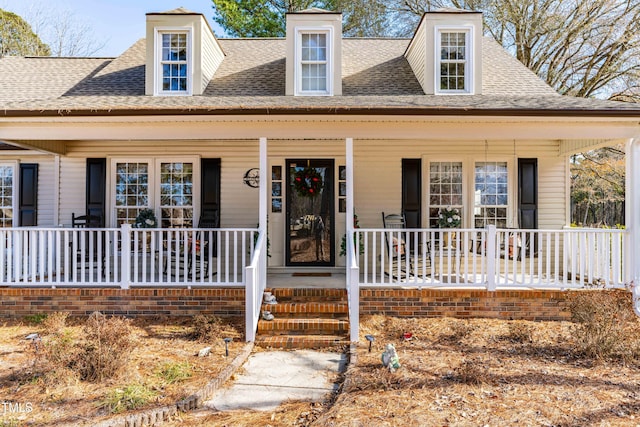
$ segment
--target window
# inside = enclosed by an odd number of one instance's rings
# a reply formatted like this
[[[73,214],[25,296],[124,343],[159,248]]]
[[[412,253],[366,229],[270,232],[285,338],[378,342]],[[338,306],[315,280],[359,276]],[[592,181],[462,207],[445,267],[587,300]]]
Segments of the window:
[[[159,159],[155,163],[151,160],[137,161],[113,161],[112,168],[114,186],[113,203],[116,227],[126,223],[133,223],[141,209],[149,208],[156,212],[161,227],[193,227],[194,212],[196,208],[194,197],[194,177],[197,176],[194,165],[196,161],[168,161]]]
[[[506,162],[476,162],[475,166],[474,193],[474,220],[475,228],[482,228],[490,224],[494,225],[499,228],[507,228],[508,198],[508,174]]]
[[[471,93],[470,64],[470,55],[471,51],[470,40],[470,31],[450,30],[439,30],[437,33],[437,51],[436,72],[436,92],[441,93]]]
[[[462,217],[463,209],[463,171],[462,162],[430,162],[429,183],[430,194],[429,225],[430,228],[438,228],[438,220],[439,210],[448,206],[459,209]]]
[[[157,94],[170,95],[183,95],[190,94],[191,89],[190,45],[190,33],[183,31],[167,31],[165,32],[159,32],[157,36],[158,46],[158,53],[156,91]]]
[[[0,165],[0,227],[4,228],[13,226],[14,210],[14,170],[15,170],[14,166],[6,165]]]
[[[193,163],[175,162],[173,163],[161,163],[160,168],[160,204],[161,214],[160,223],[163,228],[170,227],[193,227]]]
[[[150,207],[149,187],[149,163],[116,163],[115,190],[116,222],[118,226],[125,223],[133,223],[139,212],[142,209]]]
[[[330,56],[330,31],[319,31],[317,32],[299,32],[298,36],[297,57],[299,57],[297,67],[296,94],[301,95],[328,95],[332,94],[330,71],[331,67]]]

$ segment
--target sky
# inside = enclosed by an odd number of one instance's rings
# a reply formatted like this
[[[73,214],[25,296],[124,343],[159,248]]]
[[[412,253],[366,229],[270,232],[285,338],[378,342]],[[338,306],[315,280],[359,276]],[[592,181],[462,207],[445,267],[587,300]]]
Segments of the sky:
[[[194,12],[202,13],[207,19],[216,36],[224,36],[224,31],[212,21],[212,0],[0,0],[0,9],[7,10],[24,17],[28,15],[29,8],[34,6],[43,5],[47,9],[52,8],[59,11],[71,11],[78,22],[86,23],[94,29],[94,36],[98,39],[106,41],[105,47],[92,56],[115,57],[122,53],[136,41],[145,36],[145,14],[151,12],[161,12],[177,8],[181,6]]]

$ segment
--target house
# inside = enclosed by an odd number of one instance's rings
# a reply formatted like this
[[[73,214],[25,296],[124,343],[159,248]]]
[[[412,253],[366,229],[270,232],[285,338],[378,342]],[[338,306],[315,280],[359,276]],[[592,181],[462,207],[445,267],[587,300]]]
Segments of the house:
[[[564,290],[596,283],[609,287],[631,286],[640,276],[640,171],[632,166],[640,160],[640,105],[560,96],[482,32],[482,13],[449,9],[426,13],[411,39],[343,39],[341,14],[317,9],[288,14],[285,39],[216,39],[202,14],[180,9],[146,15],[147,35],[117,58],[0,58],[0,169],[2,186],[0,276],[3,314],[18,314],[36,310],[65,310],[80,314],[96,308],[124,314],[192,314],[199,310],[247,317],[247,340],[254,340],[263,290],[281,275],[331,276],[347,288],[351,340],[358,341],[358,313],[384,311],[402,315],[438,314],[447,304],[422,304],[423,298],[445,298],[459,315],[483,314],[476,301],[502,301],[496,315],[532,318],[557,317],[531,299],[531,294],[554,302]],[[627,228],[623,230],[569,229],[569,155],[618,142],[627,145]],[[449,206],[461,217],[458,228],[439,228],[439,214]],[[151,209],[157,218],[157,228],[132,227],[142,209]],[[402,228],[384,228],[381,214],[404,214]],[[515,298],[537,308],[518,313],[508,308]],[[89,217],[83,228],[73,227],[76,215]]]

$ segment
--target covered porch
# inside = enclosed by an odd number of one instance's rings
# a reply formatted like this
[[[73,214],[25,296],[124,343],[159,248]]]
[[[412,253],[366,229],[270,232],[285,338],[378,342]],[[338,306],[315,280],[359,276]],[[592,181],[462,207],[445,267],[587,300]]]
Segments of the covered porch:
[[[359,298],[362,289],[408,287],[418,289],[434,288],[483,289],[490,292],[511,289],[546,289],[561,290],[597,285],[612,287],[633,286],[640,274],[637,249],[640,245],[640,169],[631,167],[640,160],[640,139],[627,139],[627,222],[625,230],[601,230],[565,228],[564,207],[554,207],[563,221],[559,227],[534,229],[483,227],[445,230],[428,227],[389,230],[375,226],[381,212],[392,206],[397,213],[401,210],[400,196],[382,200],[362,177],[387,160],[380,147],[389,145],[388,141],[404,141],[414,153],[442,150],[448,142],[459,141],[457,148],[498,140],[507,142],[495,147],[535,146],[537,140],[544,140],[556,165],[573,153],[629,138],[638,126],[625,121],[618,125],[560,118],[541,130],[536,118],[475,118],[475,123],[463,123],[460,118],[444,117],[431,118],[413,117],[384,118],[362,125],[354,124],[360,117],[341,118],[335,126],[327,126],[311,118],[295,119],[297,126],[283,134],[281,118],[243,128],[259,141],[258,151],[253,147],[246,148],[259,159],[259,182],[258,209],[246,213],[258,219],[258,227],[185,228],[170,232],[165,229],[134,229],[124,223],[123,227],[78,230],[56,227],[8,228],[1,231],[5,245],[0,257],[0,279],[6,287],[115,287],[123,289],[141,287],[244,288],[246,297],[247,340],[253,340],[260,313],[262,292],[268,285],[268,226],[272,221],[270,192],[272,188],[268,138],[259,135],[270,135],[273,139],[290,143],[294,139],[332,140],[344,144],[345,195],[344,228],[336,228],[338,243],[342,233],[346,234],[347,255],[334,266],[344,271],[349,300],[351,340],[358,341]],[[395,260],[388,245],[394,236],[406,244],[404,256]],[[211,132],[210,124],[195,122],[192,138],[206,139]],[[163,135],[163,124],[156,126],[146,138],[181,138],[182,134]],[[88,136],[77,132],[68,136],[72,140],[98,138],[99,127]],[[227,126],[236,131],[250,120],[242,118]],[[355,228],[355,208],[363,221],[365,228]],[[514,159],[522,153],[509,150],[502,156]],[[371,148],[382,151],[374,158],[368,153]],[[125,128],[116,138],[130,138]],[[329,157],[321,152],[307,156],[314,158]],[[228,224],[234,220],[223,216],[223,223]],[[399,126],[405,133],[398,137]],[[42,149],[25,143],[25,147]],[[486,160],[485,149],[480,160]],[[406,153],[395,153],[401,159]]]

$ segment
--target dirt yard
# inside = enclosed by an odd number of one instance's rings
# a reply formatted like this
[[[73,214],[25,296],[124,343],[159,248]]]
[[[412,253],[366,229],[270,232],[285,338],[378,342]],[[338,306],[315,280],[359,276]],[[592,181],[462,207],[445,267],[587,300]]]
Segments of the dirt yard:
[[[132,325],[132,335],[136,343],[125,368],[114,378],[98,382],[85,381],[68,370],[57,370],[43,364],[41,354],[43,348],[36,350],[34,342],[25,339],[29,334],[38,333],[42,335],[42,346],[45,341],[42,323],[24,320],[0,320],[0,405],[0,427],[25,425],[56,426],[61,424],[78,425],[92,425],[98,420],[111,416],[110,406],[119,395],[123,401],[135,402],[141,408],[172,404],[196,391],[213,379],[244,347],[241,322],[222,323],[216,326],[219,339],[199,341],[193,339],[193,319],[162,318],[151,320],[133,320]],[[63,334],[74,342],[82,342],[84,330],[79,320],[71,319]],[[197,357],[198,351],[206,347],[212,347],[209,357]],[[222,337],[235,338],[229,345],[229,357],[225,357],[225,344]],[[127,413],[123,407],[121,413]]]
[[[221,413],[200,410],[180,415],[165,426],[268,426],[362,427],[412,426],[640,426],[640,322],[628,309],[628,296],[623,295],[618,306],[598,300],[593,307],[599,312],[587,330],[585,325],[571,322],[534,322],[487,319],[405,319],[377,316],[363,318],[355,366],[344,374],[340,392],[321,403],[289,402],[270,412],[245,411]],[[105,414],[105,409],[95,409],[113,389],[132,383],[147,383],[158,392],[154,403],[173,402],[208,381],[242,346],[240,339],[232,342],[229,359],[223,358],[223,341],[212,343],[214,356],[199,359],[193,355],[204,345],[188,338],[189,324],[164,322],[135,325],[136,336],[144,345],[135,351],[126,374],[100,385],[34,375],[32,345],[23,338],[39,328],[30,325],[9,323],[0,328],[0,399],[33,404],[33,411],[17,422],[54,426],[58,420],[82,422],[90,417]],[[168,384],[156,374],[164,362],[186,361],[193,365],[194,377],[176,384]],[[395,344],[401,367],[393,373],[381,365],[381,355],[386,344]],[[375,339],[370,353],[365,335],[372,335]]]

